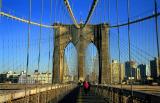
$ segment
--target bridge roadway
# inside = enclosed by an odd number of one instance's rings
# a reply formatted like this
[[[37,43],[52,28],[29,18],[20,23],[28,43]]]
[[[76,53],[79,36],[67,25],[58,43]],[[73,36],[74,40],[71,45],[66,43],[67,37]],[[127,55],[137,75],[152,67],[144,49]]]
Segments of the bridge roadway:
[[[53,86],[48,84],[47,86],[47,84],[43,85],[35,85],[31,84],[33,85],[16,84],[0,84],[0,103],[6,101],[8,101],[10,99],[15,99],[24,97],[25,93],[25,86],[27,86],[27,90],[30,90],[29,94],[26,95],[33,94],[37,93],[37,91],[39,92],[48,91],[52,89],[61,88],[66,87],[64,86],[68,86],[64,84],[60,85],[57,85],[59,84]],[[156,86],[140,85],[133,85],[133,90],[136,91],[137,91],[149,94],[154,95],[160,96],[160,86]],[[90,94],[86,96],[83,92],[79,92],[79,91],[73,96],[77,95],[76,97],[76,101],[79,103],[83,102],[84,103],[84,101],[88,101],[88,103],[92,101],[93,102],[96,97],[98,99],[96,100],[102,101],[99,103],[103,103],[103,98],[90,93]],[[125,89],[130,90],[130,85],[122,85],[122,88]],[[121,85],[109,85],[115,88],[121,88]],[[38,89],[36,90],[35,88],[37,87]],[[108,85],[104,85],[102,86],[106,86]]]

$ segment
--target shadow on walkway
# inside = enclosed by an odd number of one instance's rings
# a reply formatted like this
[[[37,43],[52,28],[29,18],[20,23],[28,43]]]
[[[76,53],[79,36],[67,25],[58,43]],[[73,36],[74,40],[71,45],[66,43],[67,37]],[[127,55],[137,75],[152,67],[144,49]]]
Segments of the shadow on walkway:
[[[83,88],[76,87],[78,88],[75,89],[70,93],[63,98],[59,103],[107,103],[104,99],[103,97],[99,96],[96,95],[91,92],[90,92],[87,94],[85,94]]]

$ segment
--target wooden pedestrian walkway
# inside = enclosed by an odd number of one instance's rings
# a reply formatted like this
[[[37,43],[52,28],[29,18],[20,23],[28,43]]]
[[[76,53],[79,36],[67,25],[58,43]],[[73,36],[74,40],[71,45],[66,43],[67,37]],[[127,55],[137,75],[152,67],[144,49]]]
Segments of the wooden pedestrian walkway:
[[[61,101],[58,103],[108,103],[103,97],[99,96],[96,95],[92,92],[91,91],[86,94],[84,92],[83,87],[82,89],[78,88],[78,89],[74,91],[67,96]]]
[[[76,98],[76,103],[107,103],[103,97],[99,96],[96,95],[91,92],[90,92],[87,94],[84,93],[83,89],[79,91],[79,93]]]

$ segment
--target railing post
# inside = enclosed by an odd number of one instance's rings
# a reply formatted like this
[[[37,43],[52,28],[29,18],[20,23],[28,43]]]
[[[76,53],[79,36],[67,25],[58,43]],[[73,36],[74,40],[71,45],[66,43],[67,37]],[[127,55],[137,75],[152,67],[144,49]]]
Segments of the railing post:
[[[123,103],[123,98],[122,89],[118,91],[119,99],[119,103]]]

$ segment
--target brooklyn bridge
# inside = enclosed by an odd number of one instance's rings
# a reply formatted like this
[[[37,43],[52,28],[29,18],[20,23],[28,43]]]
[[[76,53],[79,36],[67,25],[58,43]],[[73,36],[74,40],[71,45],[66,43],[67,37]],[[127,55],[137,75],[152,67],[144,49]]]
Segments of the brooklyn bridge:
[[[160,0],[13,0],[0,0],[0,103],[160,103],[160,32]],[[89,90],[86,95],[84,83],[87,82],[89,86]]]

